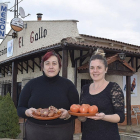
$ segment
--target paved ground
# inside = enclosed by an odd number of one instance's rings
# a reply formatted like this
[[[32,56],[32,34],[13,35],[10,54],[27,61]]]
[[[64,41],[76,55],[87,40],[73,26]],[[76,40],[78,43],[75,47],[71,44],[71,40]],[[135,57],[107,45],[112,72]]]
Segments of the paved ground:
[[[122,135],[124,131],[126,133],[124,134],[133,135],[131,136],[136,136],[140,137],[140,125],[132,125],[130,126],[119,126],[120,135],[121,133]],[[81,133],[79,134],[74,134],[73,140],[81,140]],[[22,132],[21,132],[18,138],[21,140],[22,140],[23,134]],[[21,123],[20,128],[22,131],[23,129],[23,127]],[[129,140],[128,137],[127,140]],[[120,139],[123,140],[125,139]],[[132,140],[132,138],[130,139]]]
[[[139,140],[138,136],[139,138],[140,136],[140,125],[135,125],[131,126],[119,126],[120,136],[121,136],[121,140]],[[81,134],[75,134],[73,138],[73,140],[81,140]],[[125,135],[125,138],[122,137],[122,135]]]
[[[73,139],[74,140],[81,140],[81,134],[74,134]]]
[[[130,132],[135,133],[139,135],[140,135],[140,125],[132,125],[130,126],[119,126],[119,131],[122,132],[127,132],[132,131]]]

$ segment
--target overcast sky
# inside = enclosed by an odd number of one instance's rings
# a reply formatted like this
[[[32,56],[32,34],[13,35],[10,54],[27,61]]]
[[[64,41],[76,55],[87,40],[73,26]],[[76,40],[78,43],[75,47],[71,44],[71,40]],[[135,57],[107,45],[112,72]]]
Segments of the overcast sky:
[[[21,2],[18,0],[20,2],[18,7],[22,7],[24,9],[26,16],[28,13],[32,15],[30,15],[22,20],[37,20],[37,18],[36,14],[38,13],[42,13],[43,15],[42,20],[60,20],[71,19],[78,20],[78,29],[80,34],[93,35],[91,36],[101,37],[114,40],[120,41],[122,42],[140,46],[140,0],[24,0]],[[8,11],[7,16],[7,23],[6,30],[7,34],[10,29],[11,29],[10,25],[10,21],[14,18],[14,13]],[[6,2],[10,1],[10,3],[8,3],[8,8],[10,8],[15,4],[15,0],[0,0],[0,2]]]

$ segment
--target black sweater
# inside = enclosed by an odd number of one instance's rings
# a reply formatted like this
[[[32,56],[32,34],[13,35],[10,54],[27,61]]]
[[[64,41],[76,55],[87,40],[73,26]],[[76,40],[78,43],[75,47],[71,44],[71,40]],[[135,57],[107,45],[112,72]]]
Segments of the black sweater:
[[[27,109],[32,107],[37,109],[38,108],[47,108],[52,105],[59,109],[62,108],[69,110],[71,105],[74,104],[78,104],[79,102],[79,98],[78,93],[73,83],[69,80],[59,76],[59,75],[54,76],[56,77],[51,78],[47,77],[44,73],[42,76],[36,78],[29,81],[25,86],[21,92],[19,99],[19,102],[17,110],[19,117],[26,118],[27,118],[32,122],[39,124],[46,125],[46,124],[50,125],[54,125],[67,123],[76,117],[71,117],[70,119],[66,120],[61,119],[47,120],[38,120],[31,117],[27,117],[25,114],[25,112]]]

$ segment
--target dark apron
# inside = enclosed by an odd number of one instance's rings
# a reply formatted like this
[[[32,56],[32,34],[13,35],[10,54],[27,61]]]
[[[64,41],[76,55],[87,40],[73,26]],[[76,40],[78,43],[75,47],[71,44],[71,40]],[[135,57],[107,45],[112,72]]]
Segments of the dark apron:
[[[72,122],[64,124],[58,125],[41,125],[33,123],[28,120],[26,122],[26,126],[24,127],[26,127],[25,131],[26,136],[26,140],[73,140],[74,127],[74,123]]]

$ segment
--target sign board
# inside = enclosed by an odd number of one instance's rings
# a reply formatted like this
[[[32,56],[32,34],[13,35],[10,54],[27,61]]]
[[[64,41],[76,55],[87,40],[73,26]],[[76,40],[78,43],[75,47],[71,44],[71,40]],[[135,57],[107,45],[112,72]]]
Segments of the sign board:
[[[137,96],[137,75],[132,75],[131,78],[131,88],[130,86],[131,92],[131,96]],[[126,95],[126,87],[127,89],[126,84],[126,76],[123,76],[123,92],[125,97]]]
[[[7,11],[8,5],[0,3],[0,39],[4,39],[5,38],[6,28],[7,15]]]
[[[9,41],[8,40],[7,47],[7,57],[9,57],[13,55],[13,39]]]
[[[18,18],[15,18],[11,20],[11,26],[13,30],[18,32],[22,30],[24,28],[24,24],[22,19]]]

